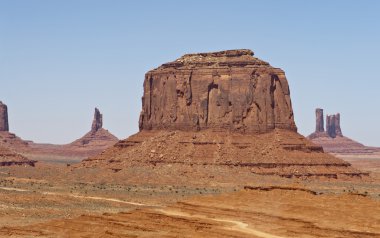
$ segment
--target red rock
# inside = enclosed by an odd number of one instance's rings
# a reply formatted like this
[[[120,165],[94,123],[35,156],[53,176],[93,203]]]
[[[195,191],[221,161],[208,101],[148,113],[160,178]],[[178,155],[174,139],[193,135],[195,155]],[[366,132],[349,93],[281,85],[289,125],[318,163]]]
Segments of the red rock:
[[[210,53],[189,54],[149,72],[145,76],[142,109],[139,122],[140,132],[118,143],[94,157],[85,160],[78,166],[110,168],[114,170],[128,170],[127,174],[134,174],[138,171],[144,171],[139,180],[148,183],[175,183],[181,180],[192,182],[207,183],[212,175],[213,182],[230,182],[224,178],[231,174],[243,183],[248,182],[251,174],[268,175],[276,175],[284,177],[322,177],[326,178],[359,177],[368,175],[351,167],[349,163],[323,152],[322,147],[314,144],[296,132],[288,84],[283,70],[274,68],[267,63],[254,57],[251,50],[230,50]]]
[[[337,136],[343,137],[341,136],[343,136],[340,126],[340,115],[339,113],[335,115],[327,115],[326,118],[326,131],[329,137],[334,138]]]
[[[5,147],[1,142],[0,145],[0,166],[4,166],[21,165],[25,165],[34,166],[37,161],[31,160],[22,155],[17,153],[10,149]]]
[[[67,145],[65,145],[65,150],[73,150],[77,152],[81,151],[89,156],[91,155],[95,155],[99,153],[103,150],[115,144],[119,139],[108,131],[102,128],[103,124],[103,116],[97,108],[95,108],[94,118],[92,123],[91,130],[82,137]]]
[[[173,130],[196,130],[205,129],[237,131],[242,132],[267,132],[276,128],[287,129],[293,131],[297,130],[294,120],[288,83],[283,70],[272,67],[266,62],[254,57],[252,50],[228,50],[219,52],[192,54],[187,54],[173,62],[164,64],[158,68],[150,71],[145,75],[144,88],[144,95],[142,99],[143,108],[140,117],[140,130],[162,129]]]
[[[94,118],[92,124],[91,131],[95,132],[102,128],[103,124],[103,117],[99,110],[97,109],[99,108],[95,108]]]
[[[316,131],[314,132],[324,132],[324,122],[323,113],[323,109],[317,108],[316,111]]]
[[[0,101],[0,131],[9,131],[8,116],[8,111],[7,106]]]
[[[340,124],[340,113],[333,115],[326,115],[326,131],[320,129],[323,124],[323,109],[316,109],[316,131],[308,136],[307,138],[316,144],[323,147],[324,151],[338,155],[377,155],[378,151],[378,148],[368,147],[354,140],[344,136],[343,135]]]

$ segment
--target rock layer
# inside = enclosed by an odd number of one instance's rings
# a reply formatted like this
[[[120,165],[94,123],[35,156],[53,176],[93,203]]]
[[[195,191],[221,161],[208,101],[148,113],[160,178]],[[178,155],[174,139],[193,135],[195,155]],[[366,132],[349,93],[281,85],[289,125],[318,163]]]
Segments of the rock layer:
[[[37,161],[27,159],[26,157],[15,152],[5,147],[1,144],[0,145],[0,166],[22,165],[24,165],[34,166],[36,162]]]
[[[289,87],[283,70],[271,67],[268,63],[254,57],[252,50],[228,50],[219,52],[192,54],[187,54],[173,62],[164,64],[158,68],[150,71],[145,75],[144,90],[142,101],[143,108],[140,117],[140,130],[162,129],[177,130],[193,130],[208,129],[247,132],[267,132],[276,128],[287,129],[295,131],[297,130],[294,120]]]
[[[8,116],[8,111],[7,106],[0,101],[0,131],[9,131]]]

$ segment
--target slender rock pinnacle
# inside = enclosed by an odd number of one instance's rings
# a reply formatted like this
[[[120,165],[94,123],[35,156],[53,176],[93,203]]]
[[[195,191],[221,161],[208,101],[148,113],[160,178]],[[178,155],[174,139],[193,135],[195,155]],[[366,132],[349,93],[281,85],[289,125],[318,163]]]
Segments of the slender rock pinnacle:
[[[8,113],[7,106],[0,101],[0,131],[9,131],[8,117]]]
[[[316,128],[315,132],[322,132],[326,131],[324,129],[324,124],[323,109],[317,108],[316,111]]]
[[[95,108],[94,118],[92,124],[91,131],[94,132],[95,132],[102,128],[103,120],[102,115],[99,110],[98,108]]]

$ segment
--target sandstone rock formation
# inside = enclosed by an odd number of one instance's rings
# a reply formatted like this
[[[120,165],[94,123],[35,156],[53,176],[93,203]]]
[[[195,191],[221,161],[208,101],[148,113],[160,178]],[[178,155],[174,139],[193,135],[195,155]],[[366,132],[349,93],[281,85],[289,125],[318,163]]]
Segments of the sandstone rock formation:
[[[82,150],[87,153],[90,157],[91,155],[95,155],[108,147],[114,145],[119,139],[109,132],[109,131],[102,128],[103,124],[103,117],[99,110],[96,107],[92,124],[91,130],[82,137],[65,146],[73,149],[77,149]]]
[[[343,135],[340,124],[340,113],[333,115],[326,115],[326,131],[322,128],[323,124],[323,109],[316,109],[316,131],[307,137],[309,139],[316,144],[322,146],[325,151],[331,153],[338,155],[360,155],[358,154],[367,155],[371,155],[377,152],[377,148],[368,147],[362,144],[344,136]]]
[[[149,183],[187,180],[196,178],[200,182],[206,182],[211,178],[228,183],[222,175],[231,173],[247,180],[252,174],[265,175],[278,175],[284,177],[320,177],[337,178],[342,176],[359,177],[366,175],[349,166],[350,164],[323,152],[322,147],[315,145],[297,133],[294,121],[289,88],[284,72],[253,56],[253,52],[249,50],[229,50],[220,52],[193,54],[187,54],[173,62],[164,64],[158,68],[148,72],[145,76],[142,109],[139,122],[140,132],[106,150],[99,155],[85,160],[80,165],[84,167],[100,167],[110,168],[116,171],[127,168],[129,175],[142,170],[149,174],[142,177]]]
[[[0,100],[0,142],[4,147],[11,148],[17,151],[21,148],[23,148],[27,147],[28,143],[15,135],[15,134],[9,132],[8,114],[8,110],[7,105],[3,104]]]
[[[9,131],[8,116],[8,111],[7,106],[0,101],[0,131]]]
[[[34,166],[36,162],[37,161],[27,159],[26,157],[15,152],[5,147],[3,147],[0,143],[0,166],[22,165],[24,165]]]
[[[103,124],[103,117],[99,110],[97,109],[99,108],[95,108],[94,118],[92,124],[91,131],[95,132],[102,128]]]
[[[287,129],[296,131],[293,114],[288,83],[283,70],[271,67],[268,63],[254,57],[252,50],[229,50],[219,52],[192,54],[185,55],[173,62],[164,64],[158,68],[150,71],[145,75],[144,88],[144,94],[142,100],[143,108],[140,118],[140,130],[161,129],[197,130],[204,129],[224,130],[246,132],[267,132],[276,128]]]
[[[99,110],[96,107],[91,127],[91,130],[79,139],[71,143],[65,145],[45,144],[35,143],[32,141],[28,141],[24,140],[12,133],[8,132],[7,108],[5,104],[0,103],[0,123],[7,126],[1,127],[7,129],[6,131],[0,131],[0,145],[11,150],[20,153],[25,154],[30,158],[36,158],[34,159],[45,158],[47,154],[51,160],[54,161],[53,157],[56,157],[58,161],[63,159],[79,161],[90,156],[93,156],[101,152],[105,149],[115,144],[119,140],[107,130],[103,129],[103,117]],[[2,121],[1,118],[5,118]]]
[[[340,126],[340,114],[338,113],[335,115],[327,115],[326,118],[326,131],[329,137],[334,138],[337,136],[338,136],[342,137],[343,135]]]
[[[323,109],[317,108],[316,111],[316,128],[315,132],[324,132],[324,124],[323,113]]]

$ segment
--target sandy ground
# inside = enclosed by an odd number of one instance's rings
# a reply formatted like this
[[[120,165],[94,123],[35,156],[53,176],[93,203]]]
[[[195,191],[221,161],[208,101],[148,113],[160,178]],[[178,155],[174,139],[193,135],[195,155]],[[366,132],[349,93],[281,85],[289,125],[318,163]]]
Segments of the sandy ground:
[[[169,184],[149,183],[143,180],[129,180],[124,177],[128,175],[110,170],[86,169],[88,170],[74,169],[64,163],[37,163],[36,167],[22,166],[0,167],[0,236],[5,237],[265,237],[380,237],[380,169],[380,159],[345,158],[356,167],[371,173],[370,178],[365,180],[346,181],[334,180],[308,180],[280,178],[276,176],[255,176],[244,178],[245,183],[233,178],[235,174],[225,174],[225,180],[213,180],[209,178],[207,183],[201,184],[198,180]],[[276,186],[285,189],[243,189],[246,186],[266,188]]]
[[[127,212],[115,213],[106,213],[99,215],[84,215],[71,219],[62,219],[21,227],[3,227],[0,231],[1,236],[26,237],[36,236],[41,237],[259,237],[263,238],[306,237],[380,237],[380,202],[370,198],[351,194],[331,195],[315,195],[308,191],[290,190],[284,187],[280,189],[256,190],[246,190],[218,195],[197,196],[163,207],[138,208]]]

